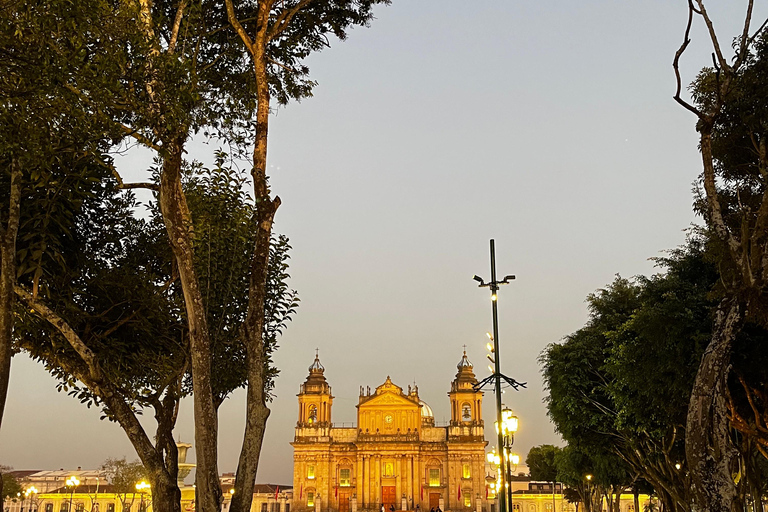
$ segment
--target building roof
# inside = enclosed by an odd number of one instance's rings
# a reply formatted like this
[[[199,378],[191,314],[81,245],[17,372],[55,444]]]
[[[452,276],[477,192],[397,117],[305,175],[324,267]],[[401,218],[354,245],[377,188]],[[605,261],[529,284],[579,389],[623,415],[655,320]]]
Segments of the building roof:
[[[75,486],[74,494],[85,494],[108,493],[115,493],[116,491],[113,485],[104,483],[98,485],[92,484]],[[42,494],[70,494],[72,491],[72,487],[64,486],[52,490],[41,493]],[[127,493],[132,495],[132,490]]]

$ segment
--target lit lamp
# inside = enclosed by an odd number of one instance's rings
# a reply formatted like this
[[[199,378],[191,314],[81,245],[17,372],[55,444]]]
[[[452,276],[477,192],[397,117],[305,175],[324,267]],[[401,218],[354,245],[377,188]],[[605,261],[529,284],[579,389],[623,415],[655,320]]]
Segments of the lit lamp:
[[[29,500],[29,512],[33,511],[32,510],[32,504],[34,500],[34,495],[35,495],[39,492],[37,488],[33,486],[29,486],[24,492],[25,498]],[[22,505],[22,512],[23,512],[23,503]]]
[[[519,426],[519,422],[518,418],[511,409],[504,407],[501,411],[501,425],[495,421],[496,434],[501,436],[503,440],[503,460],[501,465],[504,472],[505,480],[505,485],[508,486],[511,479],[512,465],[516,467],[519,462],[519,456],[511,455],[511,448],[514,443],[514,436],[517,431]],[[507,511],[512,512],[512,491],[510,487],[507,497],[508,504]],[[517,460],[511,460],[513,457],[517,457]]]
[[[140,507],[140,512],[145,512],[144,503],[144,498],[145,492],[151,488],[151,484],[143,480],[135,485],[136,490],[140,492],[141,496]]]
[[[70,488],[71,492],[69,501],[68,512],[72,512],[72,508],[73,494],[76,487],[80,485],[79,479],[75,476],[71,476],[70,478],[66,480],[66,485]]]

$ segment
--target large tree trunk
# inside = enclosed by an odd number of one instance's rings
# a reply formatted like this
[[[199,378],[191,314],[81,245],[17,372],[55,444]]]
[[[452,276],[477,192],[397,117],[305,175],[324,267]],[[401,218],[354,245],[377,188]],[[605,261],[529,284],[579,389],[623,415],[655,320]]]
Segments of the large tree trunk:
[[[246,400],[246,425],[237,470],[234,495],[230,507],[230,512],[249,512],[253,498],[251,490],[255,482],[263,440],[270,411],[266,404],[265,387],[265,348],[263,335],[266,286],[269,264],[269,254],[274,216],[280,204],[280,197],[270,198],[266,172],[270,97],[267,73],[267,37],[269,25],[270,4],[262,1],[259,5],[257,29],[251,53],[256,77],[257,95],[257,110],[252,173],[258,222],[250,271],[248,312],[242,330],[242,334],[246,349],[246,358],[248,380]]]
[[[723,299],[715,314],[712,338],[702,358],[694,383],[688,410],[686,434],[686,455],[692,478],[695,510],[705,512],[727,512],[732,510],[736,496],[736,488],[730,472],[730,463],[735,453],[734,447],[730,445],[725,392],[729,370],[732,344],[743,320],[742,305],[735,299]]]
[[[13,314],[14,294],[13,286],[16,280],[16,241],[18,232],[20,213],[21,183],[21,172],[16,159],[12,159],[10,166],[11,174],[9,201],[6,226],[0,226],[0,426],[1,428],[9,383],[12,348]]]
[[[193,384],[193,406],[195,422],[196,476],[196,509],[200,512],[220,512],[221,502],[221,490],[218,473],[217,458],[218,426],[217,412],[214,404],[211,381],[211,349],[205,307],[194,267],[194,255],[190,231],[192,223],[191,216],[181,184],[181,167],[184,139],[180,138],[168,145],[161,175],[159,201],[162,214],[177,265],[186,307],[189,331],[191,368]]]

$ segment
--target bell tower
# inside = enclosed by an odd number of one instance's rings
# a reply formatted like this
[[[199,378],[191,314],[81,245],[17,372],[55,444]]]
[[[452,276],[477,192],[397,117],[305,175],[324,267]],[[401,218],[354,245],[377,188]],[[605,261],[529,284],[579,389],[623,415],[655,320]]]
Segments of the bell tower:
[[[482,399],[483,393],[474,387],[478,382],[473,372],[473,364],[468,360],[465,349],[463,355],[457,366],[458,371],[455,378],[451,384],[451,390],[448,394],[450,398],[451,406],[451,426],[466,427],[482,427]]]
[[[299,416],[296,429],[303,429],[330,428],[331,422],[331,410],[333,399],[330,387],[324,375],[324,368],[319,360],[319,352],[316,352],[315,360],[309,368],[309,374],[305,382],[300,387],[300,391],[298,395],[299,407]]]

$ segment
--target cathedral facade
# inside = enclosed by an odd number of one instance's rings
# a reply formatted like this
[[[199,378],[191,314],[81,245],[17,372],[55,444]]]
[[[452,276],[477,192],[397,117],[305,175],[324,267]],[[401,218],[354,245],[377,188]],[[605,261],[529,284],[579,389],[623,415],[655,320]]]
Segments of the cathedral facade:
[[[451,420],[447,426],[436,426],[430,407],[420,399],[415,385],[404,390],[389,379],[373,390],[361,387],[357,409],[357,426],[337,428],[332,422],[333,396],[318,357],[309,368],[309,375],[298,393],[299,412],[294,441],[293,508],[294,512],[325,511],[354,512],[358,510],[379,511],[383,505],[386,510],[429,510],[439,506],[441,510],[481,511],[486,496],[484,427],[482,417],[482,392],[474,390],[477,381],[465,352],[448,394],[451,407]]]

